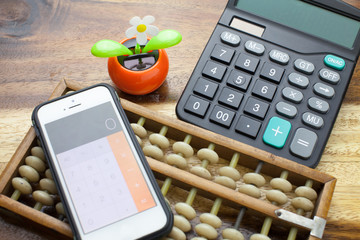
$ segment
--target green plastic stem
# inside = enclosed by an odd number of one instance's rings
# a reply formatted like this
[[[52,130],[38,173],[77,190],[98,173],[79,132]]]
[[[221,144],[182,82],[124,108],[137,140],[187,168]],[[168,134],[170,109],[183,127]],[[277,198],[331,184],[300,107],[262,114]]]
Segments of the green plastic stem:
[[[239,157],[240,159],[240,155],[239,153],[235,153],[232,158],[230,162],[229,166],[233,168],[237,168],[236,167],[238,163]]]
[[[172,179],[168,177],[165,179],[165,180],[161,189],[161,191],[164,197],[165,197],[172,183]]]
[[[272,223],[272,218],[270,217],[266,217],[263,224],[261,231],[261,235],[262,234],[266,236],[268,236],[268,234],[270,230]]]
[[[216,198],[213,205],[210,213],[216,215],[217,215],[221,206],[222,202],[222,198]]]
[[[168,127],[167,126],[163,126],[160,131],[159,134],[165,136],[168,130]]]
[[[144,126],[146,119],[144,117],[140,117],[137,123],[138,125],[143,126]]]
[[[197,189],[195,188],[191,188],[191,189],[185,203],[191,206],[192,205],[197,193]]]

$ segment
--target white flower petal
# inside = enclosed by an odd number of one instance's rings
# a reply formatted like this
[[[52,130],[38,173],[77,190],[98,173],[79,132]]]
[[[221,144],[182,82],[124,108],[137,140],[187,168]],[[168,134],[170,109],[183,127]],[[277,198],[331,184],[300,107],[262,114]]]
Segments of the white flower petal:
[[[133,37],[136,33],[137,35],[137,31],[136,26],[135,26],[128,28],[125,33],[126,37],[129,38]]]
[[[145,33],[138,33],[136,39],[137,43],[140,45],[145,45],[147,42],[147,37]]]
[[[134,16],[129,22],[130,24],[136,27],[138,25],[142,22],[141,18],[137,16]]]
[[[159,32],[159,29],[155,26],[151,25],[148,25],[146,30],[145,32],[152,36],[156,36]]]
[[[142,19],[142,20],[144,24],[150,24],[154,22],[155,21],[155,17],[154,17],[150,15],[146,16]]]

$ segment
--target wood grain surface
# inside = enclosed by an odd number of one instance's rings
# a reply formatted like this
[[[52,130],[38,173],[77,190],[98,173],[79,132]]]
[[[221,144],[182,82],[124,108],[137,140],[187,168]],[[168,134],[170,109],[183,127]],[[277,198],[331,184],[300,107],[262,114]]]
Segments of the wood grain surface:
[[[101,82],[111,83],[107,70],[107,60],[93,57],[90,52],[91,46],[97,41],[103,39],[119,40],[125,37],[125,31],[130,26],[128,22],[133,16],[153,15],[156,19],[154,24],[161,30],[170,28],[179,31],[183,37],[183,41],[178,45],[167,50],[170,60],[170,67],[166,82],[155,92],[145,96],[131,96],[123,94],[122,97],[167,115],[175,118],[175,105],[183,90],[197,61],[226,5],[227,0],[204,0],[200,1],[186,0],[99,0],[95,1],[65,0],[0,0],[0,172],[4,169],[7,163],[30,127],[30,118],[33,107],[46,100],[61,78],[66,78],[89,84]],[[317,169],[338,179],[327,222],[324,239],[360,239],[360,102],[360,65],[358,64],[343,103],[342,107],[320,163]],[[22,221],[9,218],[0,211],[0,239],[58,239],[58,237],[39,230],[32,226],[25,226]],[[360,0],[347,0],[346,2],[360,8]]]

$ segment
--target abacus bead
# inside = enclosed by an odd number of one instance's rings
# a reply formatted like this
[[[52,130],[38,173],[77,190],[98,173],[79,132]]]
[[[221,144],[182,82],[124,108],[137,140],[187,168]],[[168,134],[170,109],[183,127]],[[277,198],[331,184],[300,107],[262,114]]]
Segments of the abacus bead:
[[[57,193],[57,189],[55,183],[52,179],[46,178],[44,178],[40,180],[39,184],[41,189],[44,190],[48,191],[51,194],[55,194]]]
[[[282,191],[283,192],[290,192],[292,189],[292,185],[288,180],[281,178],[275,178],[270,181],[270,185],[271,185],[273,189],[277,189]]]
[[[55,207],[58,214],[65,215],[66,215],[63,205],[60,201],[59,203],[57,203]]]
[[[44,161],[42,161],[39,157],[33,156],[28,156],[25,158],[25,162],[27,166],[28,165],[32,167],[39,172],[44,172],[46,168]]]
[[[31,151],[31,155],[38,157],[45,162],[46,160],[44,152],[42,148],[37,146],[36,146],[32,148]]]
[[[182,202],[175,204],[175,209],[178,214],[182,215],[189,220],[194,219],[196,216],[196,212],[193,208],[193,207],[183,202]]]
[[[244,182],[248,184],[252,184],[258,187],[259,187],[263,186],[266,182],[264,177],[261,175],[257,173],[246,173],[243,177]]]
[[[259,198],[261,197],[261,193],[260,188],[259,190],[256,186],[248,184],[244,184],[246,185],[241,185],[238,190],[238,191],[247,195],[255,198]]]
[[[217,176],[214,181],[219,184],[227,187],[232,189],[236,189],[236,184],[234,180],[226,176]]]
[[[190,169],[190,172],[198,176],[209,180],[211,179],[211,175],[209,171],[203,167],[199,166],[195,166]]]
[[[183,154],[185,158],[191,157],[194,153],[194,151],[192,147],[188,144],[184,142],[175,142],[173,145],[173,149],[175,153],[181,153]]]
[[[191,225],[190,223],[184,216],[180,215],[174,215],[174,226],[175,226],[184,232],[187,232],[191,230]]]
[[[307,212],[313,210],[314,206],[312,202],[308,199],[303,197],[297,197],[293,199],[292,199],[291,203],[294,207],[296,209],[302,209]]]
[[[222,166],[219,170],[219,175],[224,176],[226,176],[234,180],[235,181],[241,180],[240,179],[241,177],[239,172],[235,169],[231,167],[227,166],[223,167]]]
[[[54,204],[53,198],[47,193],[45,191],[37,190],[38,191],[34,191],[32,195],[35,201],[42,203],[43,205],[50,206]]]
[[[153,145],[148,145],[143,148],[143,151],[145,155],[153,158],[158,160],[162,159],[164,155],[161,149]]]
[[[217,231],[211,226],[205,223],[201,223],[195,226],[195,230],[197,234],[208,239],[216,239],[218,235]]]
[[[297,188],[296,187],[295,194],[299,197],[304,197],[310,200],[315,200],[317,198],[317,194],[315,190],[309,187],[305,186],[301,186]]]
[[[239,231],[235,229],[231,228],[226,228],[228,229],[224,229],[222,233],[223,238],[231,240],[244,240],[244,238],[243,234]]]
[[[169,147],[170,144],[168,139],[164,136],[160,134],[154,133],[149,136],[149,140],[152,144],[157,145],[161,148],[163,149]]]
[[[187,162],[184,158],[179,155],[175,154],[171,154],[167,156],[167,163],[170,165],[175,166],[179,168],[184,169],[187,167]]]
[[[140,146],[142,146],[142,141],[138,135],[135,135],[136,138]]]
[[[144,127],[140,125],[135,123],[131,123],[131,126],[135,134],[141,138],[145,138],[147,134],[147,132]]]
[[[218,154],[214,151],[210,149],[206,148],[202,148],[204,149],[200,149],[197,153],[197,157],[201,160],[207,160],[212,164],[213,164],[217,163],[219,159]]]
[[[261,234],[253,234],[250,238],[250,240],[271,240],[268,236]]]
[[[200,237],[195,237],[190,240],[208,240],[206,238]]]
[[[200,222],[208,224],[213,227],[216,228],[217,228],[221,227],[222,223],[221,219],[217,216],[213,214],[209,213],[204,213],[199,216]]]
[[[16,177],[12,179],[12,185],[14,188],[15,189],[19,191],[23,194],[30,194],[32,192],[32,188],[30,184],[24,179],[19,177]]]
[[[29,181],[30,182],[38,182],[40,177],[38,172],[33,168],[29,166],[25,165],[21,165],[19,169],[19,174],[23,177],[27,178]]]
[[[178,240],[186,240],[186,236],[185,233],[175,226],[174,225],[171,231],[168,236],[173,239]]]
[[[53,179],[52,173],[51,173],[50,169],[47,169],[45,172],[45,174],[46,178]]]
[[[268,190],[266,194],[266,198],[271,202],[275,202],[281,205],[285,204],[287,202],[288,198],[284,193],[278,190]]]

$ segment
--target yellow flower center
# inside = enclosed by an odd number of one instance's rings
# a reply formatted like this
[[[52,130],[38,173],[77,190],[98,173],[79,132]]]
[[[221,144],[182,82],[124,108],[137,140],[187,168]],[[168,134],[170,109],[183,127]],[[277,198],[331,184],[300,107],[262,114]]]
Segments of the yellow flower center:
[[[141,33],[146,31],[146,25],[142,24],[139,24],[137,27],[137,31]]]

